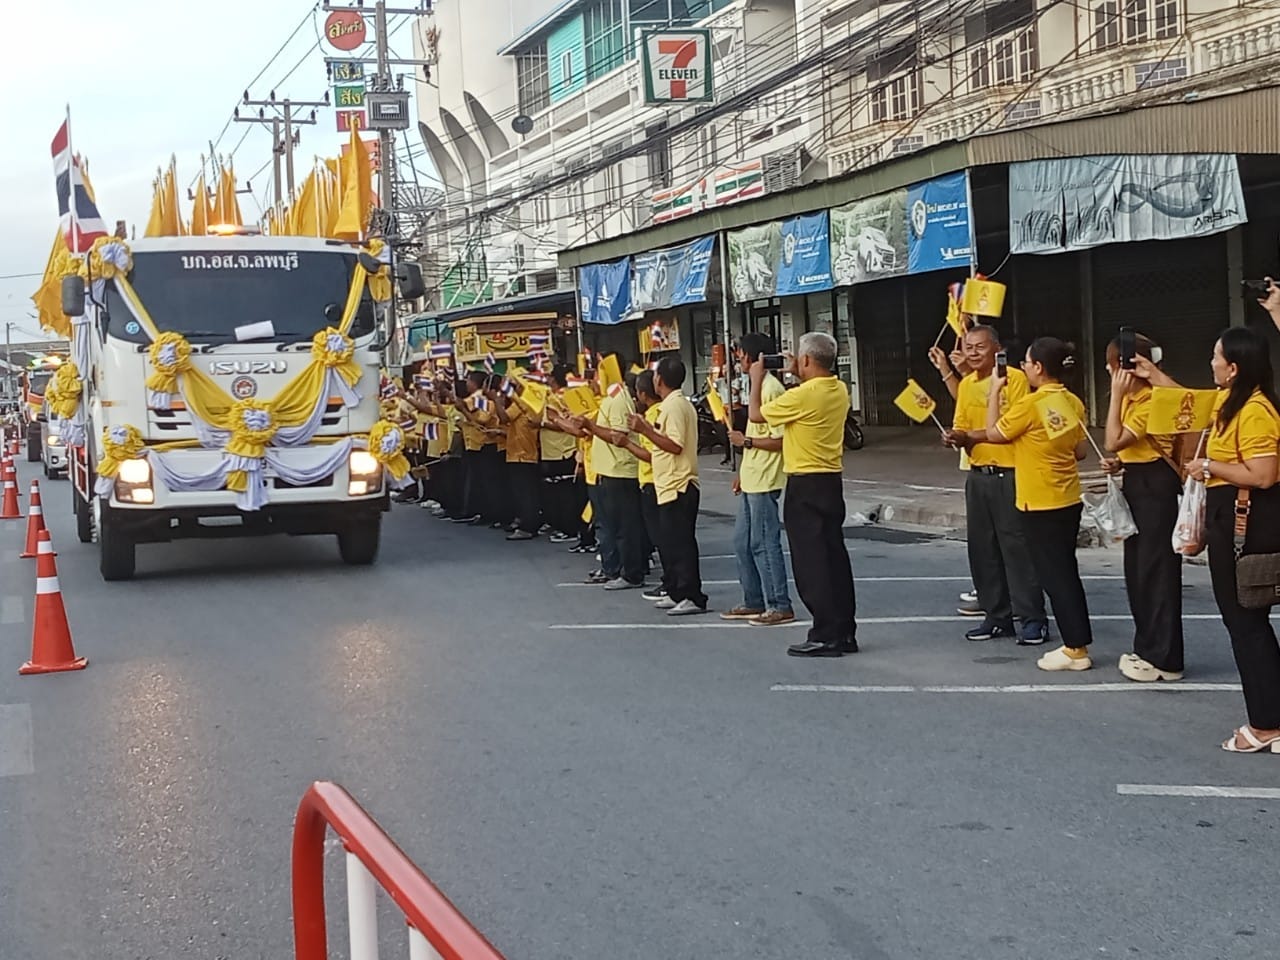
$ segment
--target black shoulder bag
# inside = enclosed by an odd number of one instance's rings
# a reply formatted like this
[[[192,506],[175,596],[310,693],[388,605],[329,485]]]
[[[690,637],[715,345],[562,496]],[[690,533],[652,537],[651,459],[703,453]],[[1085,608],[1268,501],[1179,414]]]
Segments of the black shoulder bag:
[[[1247,609],[1267,609],[1280,603],[1280,553],[1244,555],[1250,509],[1250,489],[1238,488],[1235,506],[1234,529],[1234,553],[1236,562],[1237,600],[1240,606]]]

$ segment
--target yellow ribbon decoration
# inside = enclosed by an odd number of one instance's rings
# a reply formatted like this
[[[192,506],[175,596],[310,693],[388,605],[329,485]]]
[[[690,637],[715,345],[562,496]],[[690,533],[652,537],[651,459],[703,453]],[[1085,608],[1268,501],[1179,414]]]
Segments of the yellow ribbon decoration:
[[[279,426],[271,403],[250,398],[236,401],[232,408],[227,427],[232,435],[225,448],[226,452],[234,456],[259,459],[265,455],[265,449],[275,435]]]
[[[78,274],[87,281],[110,280],[126,276],[132,270],[133,264],[131,251],[127,243],[117,237],[109,236],[96,239],[85,259],[78,263]]]
[[[137,458],[145,446],[143,439],[137,428],[131,425],[116,426],[104,429],[102,440],[103,455],[96,467],[96,472],[99,477],[114,479],[118,474],[122,463],[127,460]]]
[[[327,368],[335,369],[349,385],[354,386],[361,376],[361,368],[354,361],[354,343],[351,338],[330,327],[316,334],[313,339],[311,350],[312,359]]]
[[[179,376],[189,372],[192,367],[190,358],[192,349],[188,341],[180,334],[172,332],[164,332],[154,339],[149,348],[148,353],[150,362],[155,371],[146,381],[146,388],[157,393],[172,394],[179,393]]]
[[[368,277],[368,285],[371,297],[378,303],[384,303],[391,300],[392,292],[390,269],[389,265],[383,265],[376,274]],[[387,246],[382,238],[374,238],[368,241],[368,253],[375,258],[379,258]]]
[[[75,362],[67,361],[60,366],[46,387],[45,396],[51,411],[58,417],[65,420],[74,417],[79,407],[83,385]]]
[[[368,451],[390,474],[397,481],[401,480],[409,473],[410,465],[403,453],[404,441],[404,432],[397,424],[382,419],[373,426],[368,438]]]

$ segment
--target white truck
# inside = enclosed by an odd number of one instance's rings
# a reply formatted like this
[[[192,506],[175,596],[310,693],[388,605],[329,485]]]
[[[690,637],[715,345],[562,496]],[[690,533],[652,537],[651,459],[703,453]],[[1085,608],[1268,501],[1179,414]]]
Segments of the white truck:
[[[107,580],[129,579],[135,571],[135,545],[180,539],[287,534],[336,534],[342,559],[349,564],[372,564],[379,549],[381,516],[389,507],[389,478],[363,442],[379,419],[380,353],[386,344],[367,288],[346,331],[349,363],[359,368],[358,381],[317,400],[316,416],[300,436],[277,433],[246,475],[244,461],[228,462],[226,428],[220,434],[185,402],[187,383],[167,399],[147,386],[157,367],[151,346],[165,333],[180,334],[188,344],[190,368],[206,376],[229,401],[271,401],[313,362],[313,337],[341,324],[358,263],[375,270],[379,264],[351,243],[323,239],[242,235],[143,239],[133,244],[127,282],[65,279],[62,308],[77,326],[71,356],[83,366],[84,443],[69,447],[74,509],[81,542],[99,542],[101,575]],[[112,478],[102,482],[95,474],[109,437],[131,438],[137,454],[118,462]],[[402,271],[401,288],[407,296],[421,295],[421,272]],[[254,489],[237,492],[225,477],[236,468]]]

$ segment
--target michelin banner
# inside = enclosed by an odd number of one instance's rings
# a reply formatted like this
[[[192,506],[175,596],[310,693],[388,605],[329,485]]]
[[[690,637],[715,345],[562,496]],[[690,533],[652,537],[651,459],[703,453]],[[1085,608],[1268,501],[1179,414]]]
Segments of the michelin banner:
[[[705,301],[710,262],[715,241],[714,236],[706,236],[682,245],[635,255],[632,260],[631,308],[634,312],[665,308]]]
[[[1011,164],[1009,168],[1011,252],[1016,253],[1055,253],[1085,249],[1111,243],[1150,240],[1175,240],[1218,233],[1248,222],[1236,156],[1232,155],[1134,155],[1067,158]]]
[[[908,273],[915,274],[950,268],[968,268],[971,263],[971,236],[967,173],[960,172],[913,185],[907,190],[908,242]]]
[[[730,233],[728,238],[731,281],[735,302],[742,302],[776,296],[799,295],[833,289],[830,248],[829,215],[825,212],[799,216],[780,222],[773,222]]]
[[[616,325],[627,319],[632,313],[631,294],[631,258],[626,257],[609,263],[593,264],[579,268],[579,288],[581,322],[608,325]]]

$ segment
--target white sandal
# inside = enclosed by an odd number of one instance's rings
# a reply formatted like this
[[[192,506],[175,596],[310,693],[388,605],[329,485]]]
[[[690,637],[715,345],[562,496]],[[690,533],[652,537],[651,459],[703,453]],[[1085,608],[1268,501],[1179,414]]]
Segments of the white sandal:
[[[1260,740],[1253,734],[1252,730],[1247,724],[1237,729],[1234,733],[1243,738],[1250,746],[1246,748],[1238,747],[1236,735],[1222,743],[1222,749],[1227,752],[1238,753],[1257,753],[1269,750],[1274,753],[1280,754],[1280,735],[1265,742]]]

